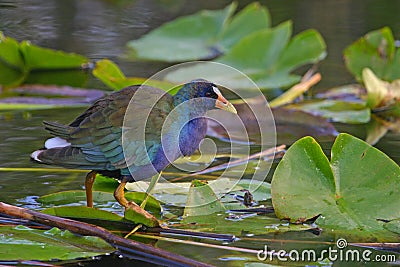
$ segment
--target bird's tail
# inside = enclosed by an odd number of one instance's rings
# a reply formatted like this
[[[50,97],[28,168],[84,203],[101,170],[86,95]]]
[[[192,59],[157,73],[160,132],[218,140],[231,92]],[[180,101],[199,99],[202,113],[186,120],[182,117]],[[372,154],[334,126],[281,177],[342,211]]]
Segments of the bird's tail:
[[[63,147],[56,147],[48,149],[44,149],[35,151],[30,155],[31,159],[37,162],[47,164],[60,166],[61,167],[77,169],[94,170],[106,170],[110,168],[109,163],[105,162],[94,162],[88,161],[85,154],[79,148],[68,146]]]
[[[70,136],[73,127],[67,125],[59,124],[61,123],[43,121],[45,128],[50,134],[60,137],[64,139],[68,139]]]

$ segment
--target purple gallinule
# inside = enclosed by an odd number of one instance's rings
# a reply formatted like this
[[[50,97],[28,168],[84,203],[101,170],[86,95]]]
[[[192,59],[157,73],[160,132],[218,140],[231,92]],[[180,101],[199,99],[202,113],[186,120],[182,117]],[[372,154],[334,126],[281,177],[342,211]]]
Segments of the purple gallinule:
[[[93,207],[92,192],[93,183],[97,173],[120,180],[120,184],[115,191],[114,195],[117,201],[124,207],[133,207],[136,211],[138,207],[135,203],[128,202],[123,195],[126,183],[151,177],[160,172],[172,162],[181,156],[189,156],[197,150],[202,139],[206,136],[207,120],[204,116],[207,111],[216,108],[236,113],[236,109],[224,98],[216,85],[205,80],[199,79],[186,84],[173,96],[160,89],[148,86],[130,86],[101,98],[68,125],[61,124],[54,122],[44,122],[45,129],[56,137],[46,140],[45,149],[34,151],[30,157],[37,162],[69,168],[89,170],[85,183],[88,207]],[[166,118],[172,115],[172,120]]]

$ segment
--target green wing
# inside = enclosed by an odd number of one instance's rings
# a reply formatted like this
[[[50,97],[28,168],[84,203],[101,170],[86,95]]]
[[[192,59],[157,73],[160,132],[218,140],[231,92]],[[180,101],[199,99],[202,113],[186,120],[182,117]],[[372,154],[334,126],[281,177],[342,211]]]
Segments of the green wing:
[[[148,164],[154,159],[155,155],[161,144],[160,140],[162,124],[166,117],[173,108],[172,96],[159,89],[142,85],[138,91],[139,86],[131,86],[98,100],[81,115],[77,118],[68,126],[59,127],[62,125],[54,123],[45,123],[46,129],[54,135],[65,139],[69,142],[71,147],[79,148],[86,160],[96,166],[102,166],[107,165],[109,169],[121,169],[131,165],[140,166]],[[69,163],[65,161],[65,166]],[[124,137],[121,136],[124,131]],[[65,156],[64,160],[68,161]]]

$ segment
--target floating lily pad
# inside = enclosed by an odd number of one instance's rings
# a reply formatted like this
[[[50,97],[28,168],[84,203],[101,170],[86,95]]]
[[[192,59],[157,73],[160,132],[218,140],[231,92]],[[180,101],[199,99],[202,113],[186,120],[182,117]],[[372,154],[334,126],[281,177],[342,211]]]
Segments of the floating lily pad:
[[[93,71],[93,75],[99,79],[105,84],[114,90],[119,90],[125,87],[132,85],[139,85],[143,84],[163,89],[172,95],[176,93],[180,88],[174,84],[167,81],[160,81],[156,80],[137,77],[126,77],[124,74],[115,63],[107,59],[104,59],[97,62]]]
[[[43,210],[40,212],[47,214],[60,217],[76,219],[90,219],[110,221],[116,221],[118,222],[123,221],[123,217],[120,216],[114,213],[98,209],[86,207],[87,206],[63,206],[59,207],[54,207]]]
[[[78,258],[88,258],[112,252],[116,250],[106,242],[100,238],[91,236],[79,236],[67,231],[63,231],[57,228],[53,228],[50,230],[42,230],[34,229],[23,226],[9,227],[11,226],[1,226],[0,231],[0,259],[4,261],[21,260],[38,260],[42,261],[63,260],[70,260]]]
[[[247,75],[262,89],[271,89],[281,87],[287,87],[295,83],[300,81],[301,76],[290,73],[295,69],[305,64],[315,63],[323,59],[326,55],[326,46],[322,37],[316,30],[307,30],[298,34],[291,39],[290,38],[292,31],[292,23],[288,21],[281,24],[274,28],[265,29],[253,33],[243,38],[225,54],[217,59],[216,62],[235,68]],[[204,77],[217,83],[233,89],[242,89],[253,88],[254,86],[244,74],[236,72],[223,72],[218,64],[210,64],[206,66],[200,63],[189,67],[185,66],[169,73],[166,77],[167,80],[177,83],[200,77]]]
[[[232,202],[233,198],[230,198],[229,193],[244,194],[240,191],[244,189],[251,190],[255,201],[262,201],[271,198],[270,191],[270,184],[265,182],[259,183],[260,182],[255,183],[248,179],[240,179],[240,180],[225,178],[220,178],[211,182],[208,185],[221,201],[225,205],[226,202]],[[166,183],[158,182],[152,192],[153,196],[163,203],[171,204],[179,206],[185,205],[188,200],[188,196],[191,185],[191,182]],[[142,181],[127,184],[126,189],[145,192],[149,183]],[[235,208],[240,208],[240,204],[238,201]],[[228,204],[231,209],[233,204]],[[254,188],[256,183],[259,187]]]
[[[61,205],[74,204],[81,202],[86,202],[86,192],[82,190],[72,190],[68,191],[59,192],[42,196],[38,198],[38,202],[45,204]],[[106,192],[97,191],[93,191],[93,198],[94,202],[116,202],[115,198],[112,193]],[[160,214],[162,212],[162,208],[159,202],[154,198],[151,195],[146,203],[145,209],[150,211],[156,214]],[[142,202],[146,194],[142,192],[129,192],[124,195],[128,201],[133,201],[138,204]],[[77,207],[70,207],[73,208],[79,208]]]
[[[179,18],[171,22],[167,23],[145,35],[138,40],[130,41],[127,45],[130,50],[128,54],[128,58],[147,60],[154,60],[172,62],[187,61],[199,59],[209,59],[214,58],[226,52],[242,38],[252,32],[270,27],[270,17],[267,9],[261,6],[257,3],[250,4],[235,16],[232,16],[236,8],[237,4],[233,3],[223,9],[210,11],[208,10],[201,11],[195,14]]]
[[[369,68],[380,78],[389,81],[400,78],[400,50],[396,49],[393,35],[391,29],[387,27],[385,27],[378,30],[372,31],[368,33],[346,48],[344,52],[344,57],[346,66],[351,73],[356,77],[358,81],[362,82],[362,70],[365,68]]]
[[[334,122],[353,123],[367,123],[370,119],[371,112],[364,102],[360,101],[352,101],[334,100],[326,99],[322,100],[318,99],[303,101],[298,103],[285,106],[285,108],[289,109],[300,110],[310,113],[314,115],[321,116],[330,120]]]
[[[400,190],[399,186],[400,180],[400,167],[382,152],[361,140],[347,134],[340,134],[333,145],[330,162],[318,144],[312,137],[304,137],[290,147],[276,169],[272,182],[272,200],[277,217],[288,219],[292,222],[302,222],[317,217],[316,224],[326,230],[356,240],[368,240],[391,241],[400,240],[399,236],[394,235],[385,229],[381,220],[392,220],[400,217]]]
[[[53,70],[60,70],[81,69],[85,64],[89,63],[89,59],[83,56],[76,54],[44,48],[34,45],[27,41],[23,41],[19,44],[14,38],[6,37],[0,32],[0,85],[13,86],[20,84],[28,78],[30,73],[34,71]],[[68,80],[64,80],[65,83],[68,84]],[[80,81],[83,79],[78,77]],[[80,87],[83,84],[79,84]]]
[[[394,219],[396,220],[392,220],[384,224],[384,228],[390,231],[395,233],[400,234],[400,219]]]
[[[226,210],[224,206],[220,201],[217,196],[208,184],[204,182],[197,180],[193,180],[190,188],[185,208],[183,217],[194,216],[202,216],[212,214],[218,212],[223,212]]]
[[[270,233],[275,233],[291,231],[304,231],[313,228],[312,226],[305,224],[293,225],[295,224],[290,224],[277,218],[272,215],[257,215],[256,213],[238,214],[233,213],[229,214],[222,212],[211,214],[205,216],[192,216],[184,217],[182,221],[182,226],[176,226],[176,228],[181,228],[199,231],[218,233],[233,234],[239,237],[249,235],[264,235]]]
[[[74,69],[81,68],[83,64],[89,63],[89,59],[81,55],[73,53],[67,53],[63,51],[55,50],[41,47],[34,45],[27,41],[22,41],[19,46],[19,49],[22,54],[24,62],[24,69],[31,70],[68,69]]]

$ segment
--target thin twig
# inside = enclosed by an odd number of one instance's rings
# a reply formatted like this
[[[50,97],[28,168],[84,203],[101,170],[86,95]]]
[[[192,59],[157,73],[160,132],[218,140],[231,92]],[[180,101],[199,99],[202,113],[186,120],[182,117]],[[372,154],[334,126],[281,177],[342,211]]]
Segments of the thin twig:
[[[321,79],[321,74],[319,73],[315,73],[315,74],[310,77],[310,76],[306,74],[303,78],[300,83],[297,84],[292,87],[287,91],[281,95],[269,102],[270,107],[276,107],[291,103],[297,98],[301,96],[314,85],[320,81]]]
[[[286,146],[284,145],[280,145],[280,146],[272,148],[253,154],[249,156],[225,163],[197,172],[186,175],[181,176],[173,179],[169,179],[169,181],[173,182],[181,180],[187,178],[191,177],[205,174],[213,172],[240,165],[245,163],[252,159],[263,157],[265,157],[269,158],[273,157],[277,158],[282,155],[285,151]]]
[[[128,250],[140,256],[145,256],[157,261],[159,264],[179,266],[210,266],[210,265],[200,262],[157,248],[115,235],[103,228],[98,226],[69,219],[66,219],[34,211],[0,202],[0,213],[6,214],[12,216],[25,219],[54,227],[62,228],[81,235],[97,236],[103,239],[119,250],[124,251]]]

